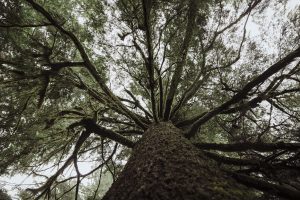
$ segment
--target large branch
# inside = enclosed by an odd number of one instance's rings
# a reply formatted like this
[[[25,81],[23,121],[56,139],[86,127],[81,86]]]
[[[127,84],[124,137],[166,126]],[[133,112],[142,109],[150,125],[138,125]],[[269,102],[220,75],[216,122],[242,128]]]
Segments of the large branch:
[[[148,58],[146,64],[145,62],[146,66],[148,72],[150,89],[151,101],[152,110],[153,114],[153,117],[156,123],[158,121],[156,105],[155,92],[155,87],[154,72],[154,68],[153,49],[152,44],[151,25],[151,21],[150,16],[152,5],[152,0],[142,0],[144,17],[144,21],[146,36],[146,42],[148,54]]]
[[[70,67],[77,67],[84,66],[85,63],[83,62],[72,62],[66,61],[66,62],[50,63],[45,65],[45,66],[49,66],[54,70],[58,71],[63,68]]]
[[[294,188],[282,185],[279,185],[267,182],[257,178],[251,177],[247,175],[231,172],[227,172],[235,179],[239,182],[249,187],[251,187],[262,191],[280,196],[286,198],[294,200],[299,199],[300,199],[300,191],[295,189]]]
[[[171,118],[176,115],[176,112],[187,102],[193,97],[203,83],[205,82],[209,75],[207,72],[206,62],[206,53],[204,49],[204,46],[202,41],[200,41],[201,46],[202,56],[201,69],[197,75],[197,76],[195,80],[191,86],[184,92],[182,96],[178,102],[174,107],[171,112]],[[244,25],[243,31],[243,35],[238,51],[237,56],[230,62],[223,67],[223,68],[227,68],[234,64],[235,63],[240,59],[240,56],[243,44],[245,42],[246,34],[246,25],[247,25],[250,14],[250,10]],[[201,80],[200,77],[203,76],[203,77]],[[241,18],[243,17],[242,15]]]
[[[208,77],[208,76],[206,73],[206,54],[204,51],[203,46],[203,42],[201,41],[202,60],[200,69],[198,73],[195,80],[193,82],[183,93],[183,94],[180,99],[171,111],[170,119],[171,118],[177,115],[176,114],[184,104],[190,100],[195,94]],[[202,80],[201,77],[201,76],[203,76]]]
[[[179,128],[186,127],[192,124],[198,120],[206,114],[208,113],[206,112],[204,112],[199,115],[193,117],[189,119],[186,119],[182,121],[176,123],[175,126]]]
[[[256,160],[245,159],[241,159],[235,158],[224,156],[217,154],[205,151],[202,152],[208,157],[216,161],[221,163],[230,165],[245,166],[259,166],[265,164],[261,162]]]
[[[266,70],[261,74],[248,83],[237,93],[229,100],[216,108],[208,112],[202,117],[193,123],[191,127],[186,133],[186,137],[189,138],[195,135],[198,130],[200,127],[202,125],[212,118],[228,108],[232,105],[239,102],[244,99],[247,98],[248,93],[254,88],[258,86],[268,79],[268,78],[287,66],[289,64],[294,61],[294,59],[300,56],[300,47],[298,47],[298,48],[276,63],[274,64]]]
[[[293,88],[285,90],[278,92],[276,92],[276,90],[282,83],[284,79],[291,78],[291,76],[295,73],[297,73],[297,68],[299,68],[299,64],[300,62],[298,62],[295,66],[288,74],[284,74],[278,77],[275,77],[271,82],[268,87],[266,87],[265,91],[260,94],[256,97],[241,105],[234,107],[228,109],[220,113],[223,114],[228,114],[238,112],[242,110],[254,108],[260,105],[259,104],[259,103],[265,100],[269,101],[273,101],[270,99],[287,93],[297,92],[300,90],[297,88]]]
[[[132,148],[134,147],[135,143],[121,135],[113,131],[100,126],[93,121],[95,120],[89,119],[83,119],[80,123],[89,131],[93,132],[93,133],[102,137],[105,137],[115,141],[127,147]]]
[[[32,0],[26,0],[36,11],[40,13],[55,27],[62,33],[69,37],[72,41],[76,47],[80,54],[85,66],[92,76],[97,82],[106,95],[114,102],[123,110],[128,114],[132,120],[134,120],[137,125],[144,129],[146,129],[147,126],[140,120],[136,114],[127,109],[125,105],[120,102],[120,101],[112,92],[106,85],[104,79],[102,79],[100,75],[97,71],[95,67],[92,63],[83,46],[76,36],[71,32],[63,28],[58,21],[53,18],[49,12],[44,9],[44,8],[34,1]]]
[[[164,92],[163,83],[162,74],[160,69],[157,68],[159,67],[155,67],[155,69],[157,73],[158,77],[159,91],[159,108],[158,112],[159,118],[162,118],[163,117],[164,105]]]
[[[221,114],[228,114],[238,112],[242,110],[254,108],[258,106],[260,102],[261,102],[267,98],[267,97],[263,95],[259,95],[259,96],[252,99],[250,101],[243,104],[239,106],[234,107],[227,110],[221,112]]]
[[[132,98],[134,102],[132,102],[133,104],[145,113],[145,116],[147,116],[151,118],[152,118],[152,115],[141,105],[139,101],[134,95],[132,92],[126,89],[125,88],[125,92]]]
[[[186,62],[187,53],[190,46],[190,42],[193,35],[194,30],[195,26],[195,21],[199,4],[200,3],[196,0],[190,0],[188,14],[188,20],[184,38],[179,52],[180,52],[181,55],[178,60],[175,69],[173,76],[172,76],[170,88],[166,99],[165,109],[164,116],[164,120],[168,120],[170,116],[171,109],[174,97],[178,87],[183,70],[183,68]]]
[[[131,119],[129,115],[120,108],[114,104],[109,102],[109,100],[107,96],[103,94],[98,92],[92,88],[91,88],[84,84],[82,80],[78,77],[79,78],[79,82],[72,79],[69,79],[74,85],[75,86],[80,89],[85,90],[88,94],[89,95],[100,103],[104,104],[105,105],[109,108],[122,115],[130,119]],[[140,117],[140,119],[143,123],[147,124],[149,123],[148,120],[143,117]],[[115,123],[114,119],[107,122]]]
[[[254,143],[246,142],[244,143],[227,144],[207,143],[194,143],[195,146],[200,149],[209,150],[217,150],[225,152],[236,152],[249,150],[253,150],[261,152],[268,152],[278,150],[284,150],[293,151],[300,150],[300,143],[286,143],[282,142],[276,143]]]
[[[52,24],[50,23],[44,23],[40,24],[0,24],[0,27],[3,28],[26,28],[39,27],[48,26],[52,26]]]

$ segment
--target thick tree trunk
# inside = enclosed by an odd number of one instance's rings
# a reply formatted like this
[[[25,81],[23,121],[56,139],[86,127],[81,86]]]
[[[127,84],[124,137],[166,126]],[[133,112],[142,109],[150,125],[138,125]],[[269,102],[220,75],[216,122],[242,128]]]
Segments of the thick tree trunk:
[[[133,149],[133,153],[123,171],[115,183],[111,187],[103,199],[106,200],[137,200],[141,199],[146,200],[171,200],[182,199],[187,200],[220,199],[224,200],[228,199],[233,200],[248,199],[252,199],[253,194],[250,189],[244,187],[236,182],[219,169],[215,162],[207,158],[186,139],[182,135],[179,129],[168,123],[160,123],[149,128],[145,133],[142,138]]]

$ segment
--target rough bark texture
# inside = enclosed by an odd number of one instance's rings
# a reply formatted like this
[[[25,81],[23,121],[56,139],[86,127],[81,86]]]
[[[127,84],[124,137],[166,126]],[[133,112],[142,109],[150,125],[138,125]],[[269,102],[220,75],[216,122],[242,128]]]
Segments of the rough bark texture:
[[[187,200],[220,199],[224,200],[228,199],[233,200],[247,199],[248,200],[253,198],[253,193],[247,188],[239,184],[222,172],[215,163],[206,157],[185,138],[182,135],[179,129],[168,123],[161,123],[150,127],[146,132],[141,140],[137,143],[129,160],[124,170],[116,181],[105,195],[104,200],[137,200],[141,199],[146,200],[174,200],[178,199]]]

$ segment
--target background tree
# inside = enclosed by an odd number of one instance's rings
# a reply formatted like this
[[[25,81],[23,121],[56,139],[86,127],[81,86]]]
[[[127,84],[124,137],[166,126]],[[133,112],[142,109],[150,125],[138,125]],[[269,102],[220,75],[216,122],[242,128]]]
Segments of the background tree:
[[[282,1],[254,0],[250,1],[192,0],[159,1],[155,0],[118,0],[114,1],[80,0],[58,1],[6,0],[0,2],[0,81],[1,87],[0,112],[0,174],[27,173],[45,179],[34,188],[29,188],[32,198],[51,197],[61,185],[70,180],[76,181],[71,188],[75,199],[80,199],[81,182],[96,172],[108,172],[112,175],[114,183],[103,199],[276,199],[282,198],[298,199],[300,194],[299,160],[300,78],[299,73],[300,41],[300,20],[299,3],[295,1]],[[84,174],[78,162],[96,162],[96,167]],[[45,167],[52,169],[50,177],[45,171]],[[74,174],[66,173],[73,169]],[[94,195],[100,189],[96,187]]]

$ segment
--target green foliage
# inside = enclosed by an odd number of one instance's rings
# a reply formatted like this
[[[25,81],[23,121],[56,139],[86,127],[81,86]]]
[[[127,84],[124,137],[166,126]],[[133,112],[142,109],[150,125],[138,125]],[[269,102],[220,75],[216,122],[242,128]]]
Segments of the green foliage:
[[[12,200],[10,196],[9,196],[5,190],[0,189],[0,200]]]
[[[50,183],[51,194],[62,194],[76,183],[76,162],[90,162],[96,171],[86,175],[95,178],[89,188],[80,188],[82,198],[92,199],[93,191],[98,190],[97,198],[101,198],[110,183],[105,183],[97,190],[100,175],[104,181],[118,176],[131,153],[129,149],[120,145],[116,147],[117,138],[105,133],[111,130],[123,139],[136,142],[141,138],[141,134],[155,121],[154,115],[158,115],[158,121],[170,121],[176,125],[187,120],[212,112],[228,101],[235,95],[241,93],[245,85],[260,76],[265,70],[297,48],[300,41],[299,30],[300,19],[299,4],[290,9],[288,1],[273,1],[269,3],[257,1],[239,1],[233,0],[217,1],[213,0],[197,1],[193,18],[188,16],[193,11],[188,0],[150,1],[144,6],[143,1],[131,0],[104,1],[94,0],[44,1],[40,0],[32,1],[7,0],[0,2],[0,150],[0,174],[32,173],[36,176],[43,177],[44,173],[43,168],[53,169],[46,173],[54,174],[66,163],[65,167],[54,179],[60,180],[64,175],[74,177],[71,182],[58,184],[54,181]],[[299,77],[299,65],[297,55],[293,61],[274,74],[255,86],[237,102],[228,106],[204,122],[191,140],[195,142],[221,143],[256,142],[263,143],[286,142],[291,143],[300,142],[299,127],[300,112]],[[163,118],[174,77],[176,87],[171,105],[170,118]],[[254,152],[239,153],[239,157],[261,159],[265,154],[258,155]],[[99,133],[83,123],[91,119],[97,125],[103,128]],[[279,155],[278,160],[292,158],[296,153],[287,152]],[[185,132],[189,131],[193,122],[179,128]],[[75,188],[64,199],[74,199]],[[174,75],[181,66],[182,70],[177,79]],[[93,133],[81,141],[86,132]],[[86,177],[81,173],[80,181]],[[261,100],[253,103],[256,97]],[[195,18],[193,24],[188,20]],[[66,173],[70,169],[72,176]],[[272,12],[272,19],[267,15]],[[47,196],[46,189],[42,195]],[[188,29],[189,24],[195,25]],[[21,196],[29,195],[22,192]],[[99,175],[99,169],[104,169]]]

